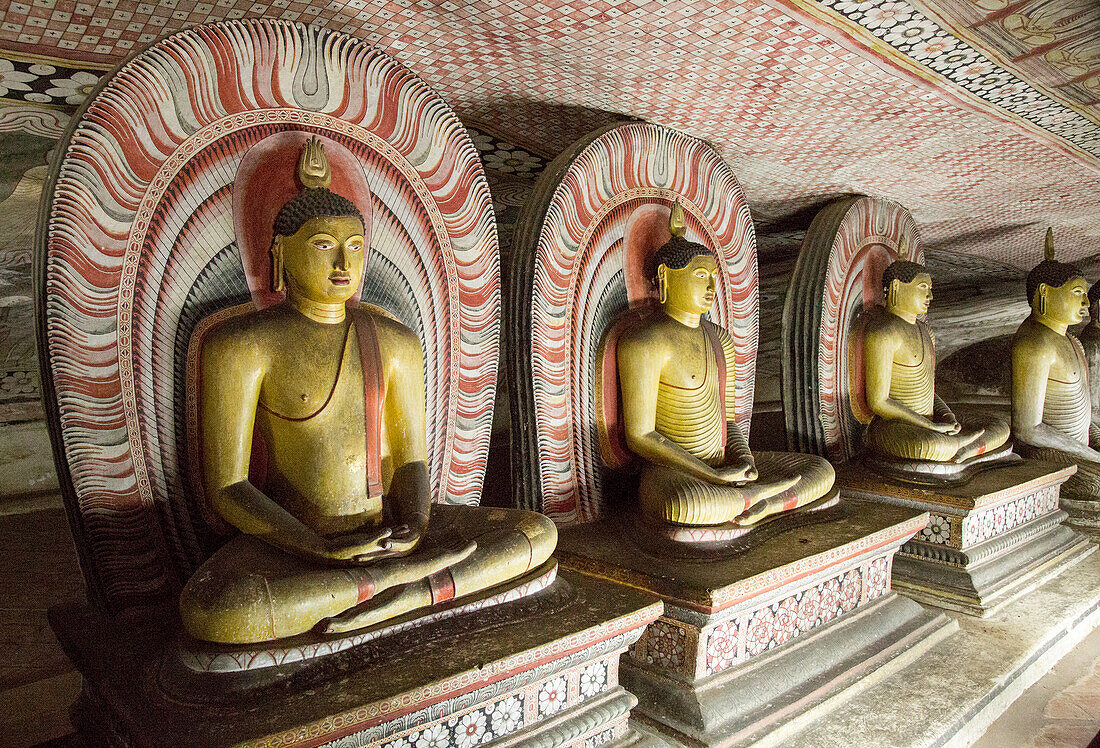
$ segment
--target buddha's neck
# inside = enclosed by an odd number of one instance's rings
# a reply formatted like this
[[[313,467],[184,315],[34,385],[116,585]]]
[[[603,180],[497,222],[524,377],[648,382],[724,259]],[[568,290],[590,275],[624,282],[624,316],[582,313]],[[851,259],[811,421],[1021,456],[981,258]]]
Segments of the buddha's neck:
[[[674,306],[666,302],[663,306],[663,311],[667,316],[688,327],[695,328],[699,327],[701,314],[692,313]]]
[[[325,324],[337,324],[343,322],[346,312],[346,305],[342,302],[319,302],[308,298],[297,289],[292,281],[287,282],[287,300],[295,309],[311,320]]]
[[[1067,334],[1068,324],[1059,321],[1047,315],[1041,314],[1036,310],[1033,310],[1031,317],[1038,323],[1043,325],[1058,334],[1064,336]]]
[[[917,315],[913,313],[898,307],[887,307],[888,312],[911,324],[915,324],[917,319]]]

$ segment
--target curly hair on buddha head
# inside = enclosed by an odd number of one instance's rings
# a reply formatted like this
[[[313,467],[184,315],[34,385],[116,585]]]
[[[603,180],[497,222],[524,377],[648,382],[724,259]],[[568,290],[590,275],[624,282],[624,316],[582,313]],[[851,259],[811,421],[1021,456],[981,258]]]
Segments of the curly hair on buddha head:
[[[331,180],[331,168],[320,140],[313,136],[303,147],[297,170],[297,178],[304,188],[284,205],[276,216],[273,227],[274,236],[291,236],[298,232],[305,223],[315,218],[324,217],[334,218],[353,217],[364,223],[362,214],[352,201],[330,190]]]

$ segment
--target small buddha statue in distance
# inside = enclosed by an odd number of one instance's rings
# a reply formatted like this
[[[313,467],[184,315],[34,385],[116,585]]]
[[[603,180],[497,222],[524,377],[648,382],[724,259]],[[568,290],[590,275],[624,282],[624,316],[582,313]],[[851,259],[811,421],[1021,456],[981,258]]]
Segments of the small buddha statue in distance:
[[[422,350],[414,332],[383,315],[347,305],[360,287],[368,243],[361,211],[351,201],[329,190],[332,175],[320,141],[312,139],[304,148],[298,170],[303,189],[277,215],[273,232],[273,286],[287,290],[285,302],[218,323],[204,340],[199,358],[203,486],[216,512],[240,532],[209,558],[187,583],[179,602],[184,627],[194,638],[223,643],[252,643],[318,631],[341,632],[368,626],[505,583],[538,567],[549,559],[557,542],[554,523],[534,512],[432,504],[428,476]],[[254,423],[267,448],[267,476],[262,490],[248,480]]]
[[[1089,382],[1089,370],[1084,347],[1068,328],[1082,321],[1089,308],[1086,279],[1076,266],[1054,260],[1053,230],[1047,229],[1045,259],[1028,274],[1026,284],[1031,313],[1015,333],[1012,343],[1012,431],[1019,451],[1023,456],[1066,464],[1077,464],[1077,472],[1061,487],[1064,495],[1100,500],[1100,455],[1097,430],[1092,428],[1093,418]]]
[[[660,308],[623,332],[617,344],[616,357],[626,447],[642,462],[638,489],[641,514],[648,519],[678,525],[753,524],[770,515],[811,503],[830,492],[835,476],[832,465],[818,456],[790,453],[761,453],[764,457],[758,465],[734,419],[735,344],[727,331],[702,317],[717,300],[717,257],[705,246],[685,240],[682,207],[675,205],[670,219],[671,239],[654,253],[649,273],[658,290]]]
[[[1009,437],[1009,424],[1001,418],[976,416],[973,423],[962,426],[949,406],[935,393],[935,339],[930,327],[920,317],[926,313],[932,300],[932,280],[925,266],[908,260],[908,239],[903,237],[899,251],[899,259],[887,266],[882,279],[886,310],[867,315],[862,338],[865,396],[872,418],[863,436],[863,446],[880,461],[905,460],[963,463],[1002,447]]]

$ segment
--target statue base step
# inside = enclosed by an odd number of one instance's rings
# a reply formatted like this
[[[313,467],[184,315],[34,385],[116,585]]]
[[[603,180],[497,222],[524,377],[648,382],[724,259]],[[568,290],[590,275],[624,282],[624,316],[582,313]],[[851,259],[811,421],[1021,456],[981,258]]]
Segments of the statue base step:
[[[282,668],[274,682],[268,667],[254,689],[247,689],[248,672],[194,673],[180,662],[178,647],[180,627],[174,605],[107,618],[78,603],[51,609],[49,619],[63,646],[84,677],[83,694],[72,709],[73,723],[90,744],[111,746],[156,745],[345,746],[391,748],[408,745],[474,745],[493,741],[494,746],[526,745],[533,740],[544,746],[660,745],[650,737],[631,728],[627,719],[637,700],[618,683],[619,656],[662,611],[654,596],[565,572],[548,588],[523,598],[395,632],[327,657]]]
[[[665,601],[665,612],[630,649],[622,661],[622,683],[640,698],[632,719],[686,746],[746,745],[762,739],[779,740],[798,731],[839,702],[908,663],[957,627],[943,612],[930,612],[890,590],[890,567],[897,548],[925,525],[928,515],[907,508],[841,501],[835,506],[803,515],[802,525],[791,519],[783,531],[764,534],[754,543],[751,534],[735,547],[701,554],[698,547],[685,547],[685,554],[657,554],[637,544],[632,522],[609,519],[560,530],[557,556],[563,567],[658,595]]]
[[[1015,463],[983,472],[962,486],[923,489],[895,484],[858,464],[849,463],[837,469],[837,483],[845,497],[863,501],[872,501],[914,508],[931,514],[928,526],[901,547],[893,567],[893,588],[919,601],[976,616],[986,616],[1096,550],[1088,540],[1062,524],[1067,514],[1059,509],[1059,486],[1073,474],[1075,467],[1024,459]]]
[[[1080,499],[1063,496],[1060,499],[1060,507],[1069,515],[1066,524],[1077,529],[1089,531],[1094,534],[1100,532],[1100,498],[1094,499]]]
[[[837,706],[807,729],[783,742],[783,748],[835,748],[839,744],[855,746],[891,746],[897,748],[937,748],[972,745],[1005,711],[1015,708],[1014,702],[1072,650],[1082,651],[1082,641],[1100,622],[1100,553],[1095,553],[1002,607],[996,614],[982,618],[956,614],[959,629],[908,666]],[[1068,722],[1052,719],[1044,723],[1039,713],[1039,722],[1029,731],[1005,742],[1005,746],[1086,744],[1089,737],[1077,742],[1056,730]],[[1095,708],[1081,707],[1081,713],[1096,714]]]

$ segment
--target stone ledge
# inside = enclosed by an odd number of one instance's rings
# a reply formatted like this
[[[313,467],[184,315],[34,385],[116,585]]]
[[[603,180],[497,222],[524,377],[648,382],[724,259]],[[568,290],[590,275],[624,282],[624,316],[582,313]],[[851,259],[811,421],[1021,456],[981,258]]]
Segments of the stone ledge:
[[[800,733],[784,742],[784,748],[833,748],[841,735],[845,744],[922,748],[966,746],[978,738],[1009,705],[1100,623],[1100,555],[1095,553],[984,619],[956,615],[960,631],[929,650],[916,662],[835,708]]]

